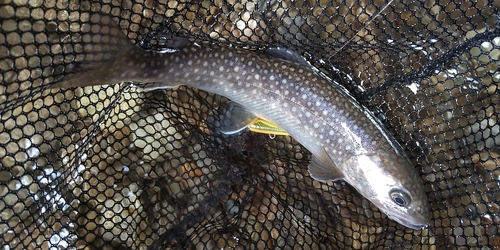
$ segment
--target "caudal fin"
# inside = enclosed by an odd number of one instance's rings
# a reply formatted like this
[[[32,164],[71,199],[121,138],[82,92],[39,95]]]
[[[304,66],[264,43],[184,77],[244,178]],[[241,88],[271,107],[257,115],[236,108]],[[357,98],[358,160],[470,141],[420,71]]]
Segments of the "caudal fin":
[[[75,44],[75,48],[81,48],[76,56],[77,60],[81,58],[76,64],[74,70],[64,77],[61,81],[56,83],[51,86],[53,88],[63,88],[78,87],[116,83],[119,79],[116,78],[119,69],[126,59],[128,53],[131,51],[139,50],[126,36],[114,20],[109,16],[102,14],[94,14],[90,17],[89,26],[83,26],[79,44]]]

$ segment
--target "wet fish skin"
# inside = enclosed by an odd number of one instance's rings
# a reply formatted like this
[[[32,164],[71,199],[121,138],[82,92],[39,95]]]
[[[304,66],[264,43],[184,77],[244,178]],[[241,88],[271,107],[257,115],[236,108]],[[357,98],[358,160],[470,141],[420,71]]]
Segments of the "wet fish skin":
[[[413,166],[393,137],[381,126],[371,113],[361,106],[341,87],[334,85],[316,74],[311,67],[303,64],[270,56],[262,51],[252,51],[213,44],[190,44],[180,48],[174,53],[157,53],[145,51],[136,47],[120,32],[116,32],[117,27],[112,21],[104,23],[111,29],[100,29],[114,31],[114,36],[125,45],[120,48],[113,60],[92,71],[81,71],[53,86],[63,88],[116,83],[127,81],[146,83],[159,82],[150,89],[169,88],[181,85],[185,85],[224,96],[241,105],[258,116],[278,124],[312,153],[313,158],[308,170],[312,177],[319,181],[325,182],[343,179],[353,186],[358,192],[368,199],[392,219],[409,228],[420,229],[429,223],[430,218],[428,201],[421,180]]]

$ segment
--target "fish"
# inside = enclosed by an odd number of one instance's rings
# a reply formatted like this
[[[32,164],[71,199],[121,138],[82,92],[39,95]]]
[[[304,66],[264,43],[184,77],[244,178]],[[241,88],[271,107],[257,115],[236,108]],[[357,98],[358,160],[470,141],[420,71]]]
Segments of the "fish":
[[[424,229],[430,222],[429,205],[422,181],[415,168],[396,140],[367,108],[361,105],[342,86],[325,78],[300,55],[286,48],[274,47],[263,50],[253,50],[212,43],[199,44],[182,38],[175,39],[173,52],[163,53],[141,49],[129,40],[111,17],[102,14],[91,17],[91,38],[82,39],[83,48],[90,46],[99,46],[99,37],[111,37],[102,41],[113,41],[121,45],[112,51],[105,51],[113,46],[102,45],[95,53],[110,52],[100,67],[92,69],[77,66],[72,74],[53,84],[51,88],[68,88],[131,82],[143,84],[146,91],[176,87],[184,85],[227,97],[232,101],[233,108],[224,115],[228,122],[220,128],[227,134],[236,133],[256,120],[261,119],[272,122],[284,130],[312,154],[308,170],[310,177],[320,182],[346,181],[390,218],[403,226],[416,230]],[[89,65],[85,57],[80,65]]]

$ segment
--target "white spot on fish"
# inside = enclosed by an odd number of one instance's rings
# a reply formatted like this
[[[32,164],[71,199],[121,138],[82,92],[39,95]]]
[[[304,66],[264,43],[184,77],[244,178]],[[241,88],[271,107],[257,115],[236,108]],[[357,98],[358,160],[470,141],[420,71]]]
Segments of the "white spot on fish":
[[[257,74],[253,77],[257,80],[261,79],[260,78],[260,75]]]
[[[187,63],[187,65],[191,66],[192,65],[192,61],[190,59]]]
[[[274,81],[275,79],[275,78],[272,74],[269,78],[269,80]],[[276,82],[276,84],[277,84],[277,83]]]
[[[205,67],[209,66],[208,65],[208,61],[204,61],[202,65]]]
[[[239,71],[239,67],[237,65],[234,69],[235,72],[238,72]]]
[[[220,66],[219,69],[219,71],[223,72],[224,70],[224,66]]]
[[[302,94],[301,98],[303,99],[307,99],[307,94]]]

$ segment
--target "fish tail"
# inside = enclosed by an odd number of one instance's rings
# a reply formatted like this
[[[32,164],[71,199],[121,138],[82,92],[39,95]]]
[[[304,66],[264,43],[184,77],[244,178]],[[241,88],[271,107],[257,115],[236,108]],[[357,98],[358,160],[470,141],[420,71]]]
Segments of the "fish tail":
[[[134,52],[144,52],[133,44],[123,32],[115,21],[109,16],[102,14],[94,14],[90,17],[89,26],[80,37],[81,52],[77,52],[76,60],[80,60],[75,65],[71,73],[68,73],[62,80],[51,85],[52,88],[63,88],[80,87],[98,85],[103,85],[122,81],[119,76],[120,71],[123,70],[124,64]]]

